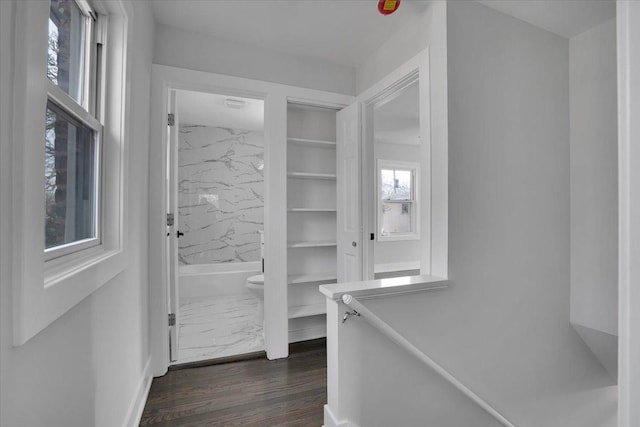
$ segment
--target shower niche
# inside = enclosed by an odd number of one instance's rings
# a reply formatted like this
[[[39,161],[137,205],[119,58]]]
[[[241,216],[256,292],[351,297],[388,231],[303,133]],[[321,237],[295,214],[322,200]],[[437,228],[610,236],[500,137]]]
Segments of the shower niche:
[[[293,342],[317,338],[326,336],[325,300],[318,290],[320,284],[337,283],[336,174],[336,115],[337,109],[289,102],[287,112],[287,257],[288,282],[287,286],[289,329],[289,341]]]

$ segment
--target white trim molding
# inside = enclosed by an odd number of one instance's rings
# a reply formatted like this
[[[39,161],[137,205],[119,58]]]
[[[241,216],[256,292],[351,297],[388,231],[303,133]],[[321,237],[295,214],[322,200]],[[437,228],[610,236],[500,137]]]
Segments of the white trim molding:
[[[153,378],[151,371],[151,357],[149,357],[146,362],[139,382],[127,413],[123,427],[138,427],[140,423],[151,386]]]
[[[640,362],[640,301],[640,122],[637,118],[640,114],[640,2],[632,1],[617,1],[618,98],[618,127],[619,143],[618,147],[619,189],[619,335],[618,366],[618,426],[623,427],[636,427],[640,425]]]
[[[337,420],[328,404],[324,406],[324,427],[358,427],[357,425],[349,421],[345,420]]]

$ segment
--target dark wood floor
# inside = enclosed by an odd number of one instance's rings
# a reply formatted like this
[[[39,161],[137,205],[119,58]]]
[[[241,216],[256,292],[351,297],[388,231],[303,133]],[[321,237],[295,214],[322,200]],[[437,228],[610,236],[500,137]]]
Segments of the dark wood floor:
[[[320,427],[323,423],[323,406],[326,402],[326,340],[316,340],[291,345],[289,358],[270,361],[264,358],[195,368],[170,371],[163,377],[154,379],[140,425],[149,426],[193,427],[200,426],[253,426],[257,427],[288,426]]]

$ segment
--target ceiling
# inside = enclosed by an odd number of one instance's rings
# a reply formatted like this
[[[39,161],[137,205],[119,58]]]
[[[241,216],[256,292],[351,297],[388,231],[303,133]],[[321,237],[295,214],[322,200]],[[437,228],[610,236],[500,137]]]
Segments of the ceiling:
[[[181,90],[177,92],[177,104],[178,119],[181,124],[222,127],[243,130],[263,130],[264,120],[264,101],[260,100],[213,94],[209,93]],[[238,106],[245,102],[245,108],[230,108],[227,104]]]
[[[566,38],[570,38],[581,33],[598,24],[615,17],[616,9],[615,0],[477,0],[482,4]]]
[[[357,67],[386,40],[428,8],[429,0],[403,0],[397,12],[386,16],[378,14],[376,0],[149,0],[157,23],[215,37],[219,39],[349,67]],[[477,0],[482,4],[567,38],[572,37],[615,16],[615,0]]]
[[[394,14],[383,16],[377,10],[377,2],[373,0],[157,0],[151,0],[152,12],[157,23],[208,35],[229,41],[350,67],[356,67],[387,39],[405,25],[417,14],[427,9],[429,1],[405,0]]]

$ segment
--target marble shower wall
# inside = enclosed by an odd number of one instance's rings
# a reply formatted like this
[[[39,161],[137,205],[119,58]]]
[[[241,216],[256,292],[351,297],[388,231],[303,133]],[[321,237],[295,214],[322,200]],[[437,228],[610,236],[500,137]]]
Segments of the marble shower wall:
[[[179,201],[178,218],[179,228],[184,234],[179,240],[178,256],[180,264],[206,264],[232,262],[260,261],[260,240],[258,230],[263,230],[264,216],[264,183],[263,178],[264,156],[264,143],[263,132],[183,124],[179,129],[179,162],[178,181]]]

